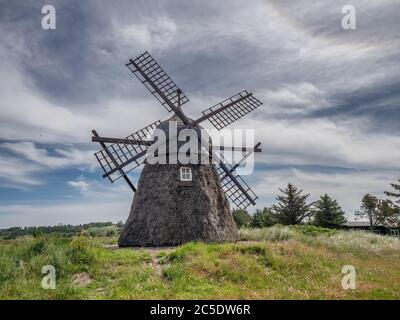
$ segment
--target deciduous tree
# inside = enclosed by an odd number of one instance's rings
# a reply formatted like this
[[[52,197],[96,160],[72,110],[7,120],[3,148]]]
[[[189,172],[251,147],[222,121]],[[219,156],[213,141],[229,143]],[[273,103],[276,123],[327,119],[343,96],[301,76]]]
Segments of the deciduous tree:
[[[386,225],[391,223],[391,218],[392,220],[396,211],[392,205],[390,200],[381,200],[376,197],[366,193],[362,199],[360,210],[355,212],[355,216],[359,218],[367,218],[370,225],[370,229],[372,232],[377,225]]]

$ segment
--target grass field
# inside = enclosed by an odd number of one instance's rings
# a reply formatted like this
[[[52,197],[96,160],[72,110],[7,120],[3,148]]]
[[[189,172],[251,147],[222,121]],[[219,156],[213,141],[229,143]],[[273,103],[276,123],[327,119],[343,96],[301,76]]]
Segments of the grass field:
[[[214,244],[192,243],[172,248],[116,249],[116,237],[85,237],[65,238],[54,235],[0,241],[0,299],[400,299],[400,240],[364,232],[336,231],[311,227],[288,227],[276,226],[271,228],[240,230],[242,241],[238,243]],[[356,270],[356,290],[342,290],[341,282],[343,275],[340,271],[344,265],[353,265]],[[41,270],[43,265],[53,265],[57,273],[56,290],[41,288],[42,277]]]

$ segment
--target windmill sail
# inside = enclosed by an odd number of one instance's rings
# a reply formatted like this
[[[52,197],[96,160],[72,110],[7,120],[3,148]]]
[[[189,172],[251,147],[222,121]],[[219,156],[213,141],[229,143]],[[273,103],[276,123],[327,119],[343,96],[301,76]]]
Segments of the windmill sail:
[[[125,174],[140,166],[144,161],[147,149],[149,145],[145,144],[128,144],[124,141],[129,140],[151,141],[151,137],[155,128],[161,123],[161,121],[157,121],[138,131],[133,133],[124,139],[122,139],[118,142],[114,143],[95,153],[95,155],[104,172],[103,177],[108,177],[112,183],[122,176],[120,168],[124,168]]]
[[[210,121],[214,127],[220,130],[228,125],[241,118],[263,104],[250,93],[246,90],[241,92],[211,107],[202,112],[203,116],[196,121],[197,123],[206,119]]]
[[[246,183],[235,171],[232,166],[228,164],[220,153],[218,162],[216,165],[217,172],[220,178],[221,185],[226,195],[238,208],[243,209],[247,208],[251,204],[255,205],[255,201],[258,197],[254,192]],[[232,175],[227,174],[223,167],[227,168]]]
[[[141,55],[127,64],[126,65],[132,72],[159,101],[169,112],[174,111],[181,105],[182,105],[190,100],[186,96],[153,58],[147,51]]]

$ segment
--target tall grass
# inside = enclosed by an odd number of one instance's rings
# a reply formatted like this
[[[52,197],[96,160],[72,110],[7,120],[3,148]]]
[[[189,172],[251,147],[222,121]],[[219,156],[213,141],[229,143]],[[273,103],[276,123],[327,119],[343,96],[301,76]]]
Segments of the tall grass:
[[[336,250],[362,254],[366,252],[376,253],[389,252],[389,251],[400,252],[400,239],[394,237],[378,235],[367,231],[359,231],[337,230],[305,225],[301,226],[288,226],[277,225],[268,228],[250,229],[239,229],[241,240],[248,241],[283,241],[293,239],[309,245],[322,245]]]
[[[0,246],[0,298],[12,297],[14,295],[20,296],[25,294],[32,296],[28,291],[36,292],[41,290],[41,280],[44,275],[41,272],[43,266],[48,265],[52,265],[56,271],[56,282],[68,279],[75,273],[89,270],[95,265],[96,261],[95,251],[85,238],[66,238],[53,235],[51,236],[40,236],[36,238],[28,237],[22,238],[15,241],[6,242]]]
[[[238,295],[243,289],[256,287],[260,289],[265,288],[266,276],[268,272],[272,267],[274,263],[272,255],[267,250],[264,244],[239,245],[230,243],[219,244],[189,243],[181,246],[172,252],[163,257],[163,269],[162,273],[163,279],[168,285],[168,290],[172,296],[180,298],[191,297],[207,297],[209,298],[233,295]]]
[[[248,241],[261,241],[265,240],[274,241],[281,241],[288,240],[294,237],[295,232],[288,227],[285,227],[280,225],[276,225],[268,228],[246,229],[248,228],[243,229],[239,229],[239,233],[241,240]]]
[[[400,253],[400,239],[395,237],[386,236],[380,235],[365,231],[338,231],[335,235],[328,237],[322,236],[315,239],[315,243],[336,249],[342,251],[350,251],[354,253],[366,254],[370,252],[373,253],[396,252]]]
[[[212,244],[208,243],[194,242],[171,248],[133,250],[128,248],[103,247],[107,243],[116,243],[116,237],[106,238],[43,236],[0,241],[0,299],[152,299],[242,299],[341,298],[400,298],[399,270],[400,254],[400,239],[356,231],[340,231],[310,226],[276,226],[269,228],[240,230],[241,238],[250,242]],[[354,265],[357,269],[357,289],[354,293],[341,289],[342,265]],[[44,290],[41,286],[41,267],[51,264],[57,269],[57,290]],[[75,276],[83,272],[91,279],[89,284],[76,283]]]

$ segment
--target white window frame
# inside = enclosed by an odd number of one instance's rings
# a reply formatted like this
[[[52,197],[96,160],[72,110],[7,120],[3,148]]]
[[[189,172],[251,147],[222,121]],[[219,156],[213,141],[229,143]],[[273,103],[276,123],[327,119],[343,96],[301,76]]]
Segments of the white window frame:
[[[192,181],[192,171],[190,167],[180,167],[180,181]]]
[[[395,229],[391,229],[390,231],[390,235],[392,236],[396,236],[399,237],[400,235],[400,234],[399,230]]]

